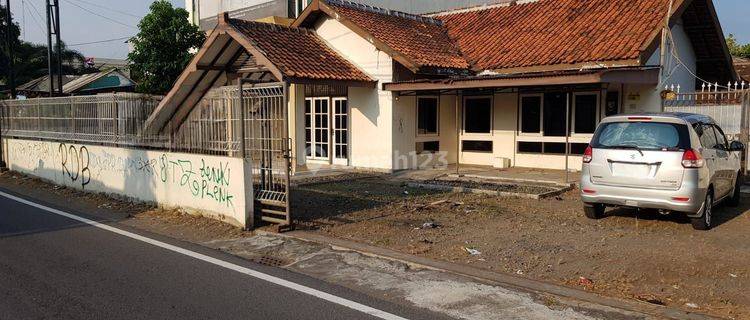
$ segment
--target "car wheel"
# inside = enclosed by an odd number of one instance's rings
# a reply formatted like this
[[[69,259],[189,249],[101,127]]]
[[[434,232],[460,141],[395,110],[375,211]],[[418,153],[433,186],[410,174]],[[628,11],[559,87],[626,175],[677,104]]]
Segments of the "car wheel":
[[[603,217],[605,212],[605,206],[600,204],[592,204],[594,205],[590,205],[584,206],[584,212],[586,217],[590,219],[599,219]]]
[[[713,198],[712,192],[709,191],[706,196],[701,216],[700,217],[691,219],[691,222],[694,229],[699,230],[707,230],[711,229],[712,225]]]
[[[741,194],[741,188],[743,184],[742,177],[740,173],[739,172],[735,182],[734,191],[731,197],[731,198],[728,199],[727,204],[732,207],[736,207],[740,204]]]

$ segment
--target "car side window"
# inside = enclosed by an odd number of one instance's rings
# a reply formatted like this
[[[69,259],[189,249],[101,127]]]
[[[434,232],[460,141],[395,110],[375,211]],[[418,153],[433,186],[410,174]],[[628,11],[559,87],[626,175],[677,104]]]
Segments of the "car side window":
[[[728,150],[728,142],[726,136],[719,126],[714,125],[713,127],[715,131],[717,140],[717,149],[726,150]]]
[[[700,132],[698,132],[701,144],[705,148],[713,149],[716,147],[717,143],[716,137],[713,128],[709,125],[702,125]]]

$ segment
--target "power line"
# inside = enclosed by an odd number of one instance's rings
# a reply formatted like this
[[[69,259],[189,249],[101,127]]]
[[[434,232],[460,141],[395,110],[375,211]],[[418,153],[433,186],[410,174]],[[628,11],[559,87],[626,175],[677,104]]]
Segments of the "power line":
[[[93,6],[113,12],[121,14],[139,19],[143,18],[142,17],[137,15],[115,9],[114,9],[84,0],[75,0],[75,1]]]
[[[83,46],[87,45],[103,43],[119,41],[129,39],[133,37],[131,36],[127,36],[129,37],[123,37],[103,40],[88,42],[71,44],[67,45],[68,47]]]
[[[43,25],[37,18],[32,10],[27,7],[27,8],[24,9],[29,11],[29,15],[32,19],[34,21],[34,25],[38,28],[41,33],[46,34],[45,27],[43,27]],[[36,9],[33,4],[33,1],[32,1],[27,2],[31,5],[34,10],[36,10]]]
[[[137,29],[137,27],[130,25],[124,23],[112,18],[103,15],[95,12],[68,0],[65,0],[67,3],[79,8],[80,9],[94,15],[112,22],[123,26],[135,29]]]

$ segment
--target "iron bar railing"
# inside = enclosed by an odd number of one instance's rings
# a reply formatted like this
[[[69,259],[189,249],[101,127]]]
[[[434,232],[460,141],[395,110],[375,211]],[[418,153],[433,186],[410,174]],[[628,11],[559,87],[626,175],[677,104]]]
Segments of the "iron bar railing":
[[[144,126],[149,116],[154,112],[162,97],[149,95],[130,93],[120,93],[89,96],[57,97],[22,100],[5,100],[0,103],[3,135],[9,137],[37,139],[130,147],[141,147],[195,153],[238,156],[240,148],[239,111],[236,88],[218,88],[209,92],[191,112],[176,131],[169,128],[162,133],[153,135],[144,134]]]

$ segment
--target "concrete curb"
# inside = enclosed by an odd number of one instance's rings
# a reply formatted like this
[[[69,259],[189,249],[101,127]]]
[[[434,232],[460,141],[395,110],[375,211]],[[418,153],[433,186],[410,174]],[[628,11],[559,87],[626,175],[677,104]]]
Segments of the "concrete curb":
[[[651,304],[643,302],[603,296],[598,294],[535,280],[528,279],[495,272],[464,265],[430,259],[352,241],[330,237],[307,231],[294,231],[282,234],[278,234],[257,230],[256,234],[262,235],[266,234],[292,238],[299,240],[327,245],[336,248],[354,251],[362,254],[401,262],[409,265],[446,272],[475,279],[493,284],[539,293],[545,293],[582,302],[643,314],[657,318],[678,319],[721,319],[702,314],[690,312],[670,307]]]
[[[419,188],[442,191],[457,192],[467,193],[484,194],[495,196],[524,198],[538,200],[556,196],[564,193],[568,191],[573,190],[573,186],[560,187],[556,190],[551,191],[539,194],[534,194],[514,192],[500,191],[476,188],[458,187],[426,183],[418,183],[410,182],[406,185],[413,188]]]

